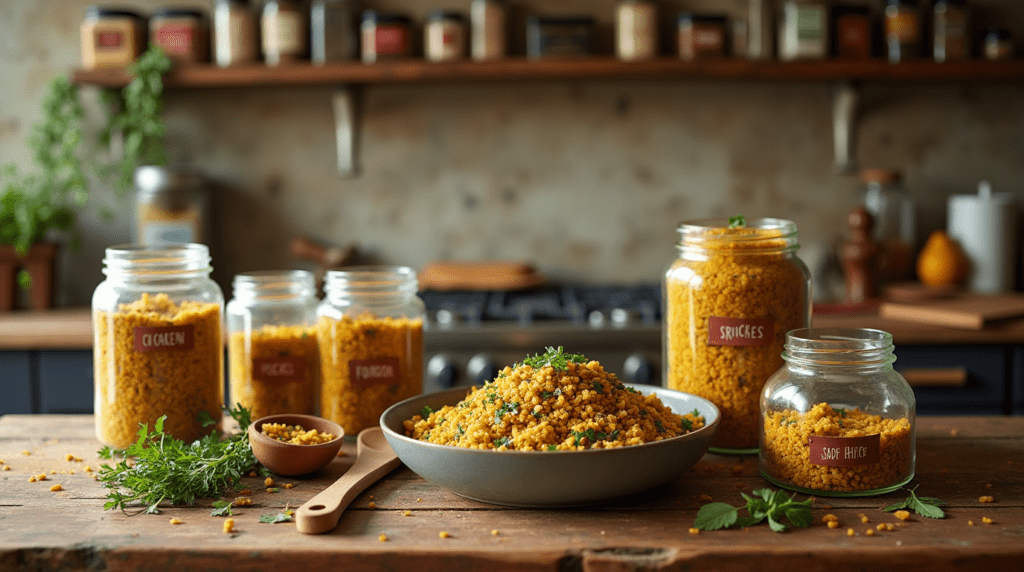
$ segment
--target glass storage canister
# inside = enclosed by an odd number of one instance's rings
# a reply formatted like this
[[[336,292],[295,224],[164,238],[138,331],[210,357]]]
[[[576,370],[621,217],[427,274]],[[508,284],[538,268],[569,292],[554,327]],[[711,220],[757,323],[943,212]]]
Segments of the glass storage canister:
[[[917,0],[887,0],[884,16],[885,41],[889,63],[898,63],[905,60],[917,58],[921,55],[922,33],[922,25]]]
[[[89,70],[100,68],[121,68],[132,64],[143,51],[145,39],[145,26],[143,17],[135,12],[90,6],[86,11],[80,30],[82,49],[82,64],[84,69]]]
[[[645,60],[655,58],[658,52],[657,13],[657,6],[649,0],[621,0],[616,9],[616,54],[619,59],[627,61]]]
[[[680,12],[677,18],[678,38],[678,49],[680,58],[687,61],[720,58],[725,57],[727,44],[726,33],[727,17],[715,15],[698,15],[687,12]]]
[[[295,62],[301,58],[307,51],[307,28],[304,17],[296,3],[290,0],[267,0],[263,6],[261,18],[261,35],[263,54],[267,65],[274,66]]]
[[[185,243],[203,243],[206,237],[207,201],[202,178],[195,173],[158,166],[143,166],[136,169],[134,176],[135,186],[135,234],[137,243],[152,246]]]
[[[872,235],[882,248],[882,281],[910,280],[913,274],[916,233],[916,213],[914,201],[904,188],[901,172],[889,169],[862,169],[861,178],[865,186],[863,194],[863,202],[866,209],[872,216],[873,222]]]
[[[467,37],[466,18],[458,12],[435,10],[428,14],[424,30],[424,55],[427,60],[433,62],[453,61],[463,59],[466,53]]]
[[[355,0],[314,0],[311,9],[310,21],[311,33],[311,60],[318,65],[334,61],[347,61],[359,59],[358,23],[361,10],[360,3]]]
[[[968,59],[970,55],[969,36],[969,14],[964,0],[936,0],[932,10],[932,33],[933,59],[937,62],[942,62]]]
[[[759,434],[759,399],[764,383],[783,364],[781,356],[786,332],[809,325],[811,304],[809,271],[796,255],[798,247],[796,224],[778,219],[753,219],[740,226],[731,225],[729,220],[712,219],[685,222],[680,225],[679,255],[666,272],[664,284],[665,311],[665,368],[668,388],[701,396],[711,401],[720,409],[723,416],[711,448],[715,452],[756,454]]]
[[[257,56],[256,17],[245,0],[217,0],[214,10],[213,43],[213,56],[216,64],[221,67],[256,62]]]
[[[814,328],[795,330],[787,335],[784,357],[786,365],[772,376],[765,385],[761,399],[762,423],[759,464],[761,475],[777,486],[810,494],[829,496],[868,496],[894,491],[909,482],[915,474],[915,398],[911,386],[891,367],[894,360],[892,336],[885,331],[866,329]]]
[[[828,35],[828,8],[822,0],[786,0],[782,5],[782,16],[779,23],[779,59],[785,61],[804,59],[825,59],[828,55],[829,40]]]
[[[507,8],[504,0],[473,0],[470,7],[470,20],[471,30],[470,39],[472,59],[476,61],[486,61],[502,59],[506,56],[507,48],[506,28],[507,24]]]
[[[253,419],[284,413],[315,414],[320,374],[316,333],[317,288],[313,274],[306,271],[262,271],[235,275],[233,282],[233,296],[226,309],[228,343],[230,400],[251,410]]]
[[[150,43],[162,49],[169,59],[178,64],[204,62],[209,59],[209,49],[210,27],[206,14],[198,10],[168,8],[157,11],[150,18]]]
[[[362,43],[362,62],[367,63],[374,63],[380,59],[409,57],[412,53],[411,28],[411,20],[407,16],[382,14],[374,10],[365,10],[362,15],[361,29]]]
[[[421,392],[423,377],[423,326],[425,311],[424,303],[417,295],[417,276],[409,267],[367,266],[328,271],[325,280],[325,298],[318,308],[317,334],[321,363],[321,415],[342,425],[347,434],[354,435],[364,428],[378,425],[381,413],[391,405]]]
[[[95,418],[97,439],[111,447],[124,448],[135,442],[140,423],[152,427],[160,416],[167,415],[163,429],[180,440],[190,442],[220,428],[223,394],[222,291],[210,278],[211,266],[208,248],[200,243],[159,247],[127,245],[107,248],[104,261],[106,278],[93,292],[92,307],[94,328]],[[217,422],[213,426],[203,427],[200,418],[205,412]]]

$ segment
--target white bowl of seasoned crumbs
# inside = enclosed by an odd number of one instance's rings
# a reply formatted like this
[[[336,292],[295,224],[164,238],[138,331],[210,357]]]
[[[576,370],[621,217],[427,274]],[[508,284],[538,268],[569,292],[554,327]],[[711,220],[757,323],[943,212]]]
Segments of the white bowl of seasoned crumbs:
[[[251,423],[247,430],[251,447],[254,455],[261,464],[273,473],[284,476],[295,476],[307,474],[323,468],[335,458],[342,445],[344,432],[340,425],[332,421],[311,415],[295,414],[281,414],[263,417]]]
[[[719,411],[709,400],[661,387],[624,384],[597,363],[561,353],[561,348],[500,371],[497,378],[479,388],[458,388],[408,399],[389,408],[380,418],[385,437],[405,465],[427,480],[445,487],[466,498],[494,504],[523,507],[550,507],[589,504],[639,492],[678,478],[707,452],[719,422]]]

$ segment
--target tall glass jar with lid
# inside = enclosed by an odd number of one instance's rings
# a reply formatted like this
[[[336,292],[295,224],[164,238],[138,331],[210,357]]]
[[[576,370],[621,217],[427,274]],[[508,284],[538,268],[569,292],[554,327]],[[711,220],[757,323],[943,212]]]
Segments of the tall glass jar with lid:
[[[233,282],[233,297],[227,306],[230,400],[250,409],[254,420],[269,415],[288,413],[315,414],[319,382],[319,364],[315,325],[318,300],[315,280],[312,273],[305,271],[262,271],[235,275]]]
[[[96,288],[92,301],[94,332],[95,417],[97,438],[104,444],[123,449],[135,441],[140,424],[148,424],[151,429],[160,417],[166,415],[164,430],[180,440],[192,441],[220,428],[223,394],[222,291],[210,278],[211,266],[208,248],[200,243],[157,247],[127,245],[108,248],[104,259],[106,279]],[[204,427],[202,420],[207,414],[216,422]]]
[[[342,425],[347,434],[354,435],[364,428],[377,425],[381,414],[391,405],[421,392],[423,376],[423,324],[425,313],[424,303],[417,295],[418,281],[414,271],[408,267],[366,266],[328,272],[325,279],[325,298],[318,308],[317,334],[321,363],[321,415]]]
[[[915,398],[911,387],[892,367],[894,360],[892,336],[881,330],[825,328],[796,330],[788,334],[784,352],[785,365],[768,380],[761,395],[760,472],[765,478],[778,486],[810,494],[829,496],[865,496],[892,492],[913,479],[915,468]]]
[[[810,282],[808,269],[796,256],[798,245],[796,224],[778,219],[756,219],[748,221],[736,216],[731,220],[714,219],[686,222],[680,225],[679,255],[666,272],[664,284],[665,308],[665,341],[663,345],[667,387],[700,396],[713,402],[723,415],[711,449],[718,453],[757,454],[759,427],[759,397],[765,382],[782,364],[781,354],[787,331],[808,326],[810,318]]]

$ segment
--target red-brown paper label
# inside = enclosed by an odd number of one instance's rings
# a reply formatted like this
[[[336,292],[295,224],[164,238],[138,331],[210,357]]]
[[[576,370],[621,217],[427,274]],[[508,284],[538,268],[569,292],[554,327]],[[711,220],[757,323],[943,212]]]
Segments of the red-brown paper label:
[[[400,380],[400,360],[396,358],[374,358],[361,360],[350,360],[349,365],[350,380],[352,385],[359,387],[378,385],[389,385],[398,384]]]
[[[193,43],[194,30],[189,26],[185,25],[162,25],[155,32],[155,43],[165,51],[163,52],[173,55],[186,55],[192,47]]]
[[[880,434],[859,437],[845,437],[809,436],[808,440],[810,459],[811,464],[826,466],[849,466],[875,464],[880,462]]]
[[[192,349],[194,345],[194,325],[188,324],[179,326],[137,327],[133,328],[134,338],[134,348],[136,352],[156,352],[187,351]]]
[[[123,43],[123,35],[121,32],[113,31],[97,31],[95,34],[95,39],[94,43],[97,48],[102,49],[116,49],[121,47]]]
[[[377,55],[400,55],[407,53],[407,33],[404,27],[383,25],[378,25],[376,29],[375,48]]]
[[[282,383],[307,381],[307,359],[302,356],[281,356],[283,357],[252,358],[252,378],[256,381]]]
[[[708,344],[714,346],[767,346],[772,343],[774,335],[774,321],[770,318],[732,318],[709,316],[709,339]]]

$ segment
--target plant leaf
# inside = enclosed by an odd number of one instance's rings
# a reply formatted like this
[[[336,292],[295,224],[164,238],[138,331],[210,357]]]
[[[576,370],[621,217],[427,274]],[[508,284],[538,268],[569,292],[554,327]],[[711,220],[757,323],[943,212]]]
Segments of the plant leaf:
[[[738,509],[725,503],[709,503],[700,508],[694,522],[694,527],[703,530],[716,530],[729,527],[737,521],[738,515],[737,513]]]
[[[259,523],[266,523],[273,524],[280,523],[289,522],[293,521],[293,517],[291,515],[284,513],[279,513],[275,514],[259,515]]]
[[[809,508],[803,507],[790,507],[785,512],[786,518],[795,526],[801,528],[805,528],[809,526],[813,523],[813,517]]]
[[[908,498],[888,506],[882,509],[885,512],[892,512],[898,510],[902,510],[908,508],[912,499],[913,498],[908,497]]]
[[[935,519],[941,519],[945,517],[944,511],[940,508],[931,504],[923,503],[918,499],[914,499],[911,503],[911,508],[918,514],[925,517]]]
[[[213,507],[214,507],[210,514],[215,517],[228,516],[232,516],[232,510],[233,502],[221,500],[217,500],[212,503]]]
[[[775,520],[772,516],[768,516],[768,522],[771,529],[776,532],[781,532],[785,531],[787,527],[783,524]]]

